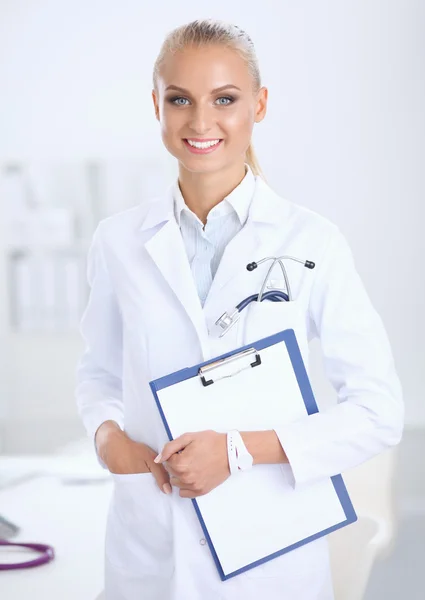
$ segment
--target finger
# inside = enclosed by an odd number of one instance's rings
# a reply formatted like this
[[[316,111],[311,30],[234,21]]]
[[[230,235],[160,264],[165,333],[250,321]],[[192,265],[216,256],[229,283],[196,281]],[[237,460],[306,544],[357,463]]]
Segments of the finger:
[[[188,498],[194,498],[200,495],[202,495],[191,488],[193,487],[189,484],[184,482],[177,477],[170,477],[170,483],[171,485],[180,489],[180,496]]]
[[[171,493],[170,478],[168,473],[165,468],[161,465],[157,465],[152,462],[150,466],[151,471],[155,478],[157,484],[160,489],[165,493]]]
[[[170,477],[170,485],[176,487],[181,488],[179,489],[186,487],[184,486],[188,484],[184,484],[178,477]]]
[[[201,490],[195,486],[189,485],[190,484],[186,484],[182,486],[181,487],[180,492],[180,496],[184,498],[196,498],[205,495],[210,491],[212,490],[207,489],[203,489]]]
[[[184,489],[180,489],[179,495],[183,498],[188,498],[193,499],[200,495],[193,491],[194,490]]]
[[[187,433],[165,444],[162,451],[154,460],[155,463],[161,463],[167,460],[174,454],[184,449],[193,439],[191,435]]]
[[[181,475],[181,473],[176,470],[171,464],[170,461],[165,461],[162,465],[166,470],[170,476],[175,476],[173,477],[179,478]]]

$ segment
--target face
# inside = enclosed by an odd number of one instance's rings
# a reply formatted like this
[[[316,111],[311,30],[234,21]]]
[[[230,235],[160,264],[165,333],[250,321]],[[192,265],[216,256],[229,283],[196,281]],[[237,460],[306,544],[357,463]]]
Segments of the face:
[[[251,140],[254,125],[265,117],[267,101],[267,89],[263,87],[255,94],[253,79],[244,61],[234,50],[216,46],[202,48],[187,48],[173,55],[170,54],[164,62],[157,83],[157,90],[152,92],[156,116],[161,126],[162,140],[167,149],[179,162],[183,167],[192,172],[212,172],[245,160],[245,154]],[[203,147],[208,140],[208,147],[197,148],[192,145],[199,141]]]

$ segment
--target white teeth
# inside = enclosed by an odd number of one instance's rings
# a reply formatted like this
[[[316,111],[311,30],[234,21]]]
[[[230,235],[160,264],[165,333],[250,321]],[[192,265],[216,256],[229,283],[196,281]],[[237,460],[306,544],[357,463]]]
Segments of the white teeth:
[[[188,139],[188,143],[192,146],[201,149],[205,149],[215,145],[219,143],[219,139],[211,141],[205,142],[198,142],[192,141]]]

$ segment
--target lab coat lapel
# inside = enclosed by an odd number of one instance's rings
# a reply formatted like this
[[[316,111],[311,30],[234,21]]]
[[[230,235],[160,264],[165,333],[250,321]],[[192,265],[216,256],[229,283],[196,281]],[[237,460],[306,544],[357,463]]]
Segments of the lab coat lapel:
[[[283,244],[283,234],[285,230],[285,222],[289,221],[290,203],[285,199],[277,195],[262,178],[257,177],[255,190],[246,224],[227,246],[219,266],[203,309],[207,314],[210,330],[212,326],[211,319],[216,318],[226,310],[235,306],[248,295],[259,292],[258,282],[263,280],[263,273],[248,272],[245,266],[249,263],[275,254]]]
[[[254,260],[259,247],[261,247],[261,239],[258,230],[253,222],[248,220],[246,224],[227,246],[224,252],[205,303],[205,308],[215,303],[222,294],[228,291],[226,286],[236,285],[240,285],[240,281],[247,272],[246,265]]]
[[[196,330],[198,335],[203,355],[208,355],[208,332],[204,315],[188,260],[183,240],[177,223],[174,217],[172,191],[171,185],[165,197],[153,204],[143,224],[143,230],[152,227],[158,228],[155,234],[145,243],[145,247],[161,274],[184,309]]]

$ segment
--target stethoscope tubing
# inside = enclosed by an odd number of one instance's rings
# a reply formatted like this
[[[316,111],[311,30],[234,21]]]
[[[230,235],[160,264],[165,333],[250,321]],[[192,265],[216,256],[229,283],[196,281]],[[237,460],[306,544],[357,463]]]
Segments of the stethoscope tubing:
[[[0,571],[5,570],[25,569],[43,565],[54,559],[54,550],[52,546],[46,544],[34,543],[14,543],[0,539],[0,546],[13,547],[21,547],[41,553],[41,555],[32,560],[18,563],[0,563]]]
[[[254,294],[246,298],[237,305],[236,309],[240,312],[246,308],[251,302],[257,302],[261,301],[268,300],[275,302],[285,301],[289,301],[289,295],[279,290],[271,290],[264,293],[261,300],[259,299],[261,294]]]
[[[223,329],[220,338],[224,336],[237,321],[241,312],[252,302],[261,302],[265,300],[276,302],[286,301],[290,303],[293,299],[288,275],[282,261],[285,259],[293,260],[302,264],[309,269],[315,269],[315,262],[308,260],[304,260],[287,255],[276,257],[266,257],[257,262],[253,262],[246,265],[247,271],[253,271],[263,262],[271,260],[272,262],[264,279],[259,293],[251,295],[240,302],[231,313],[226,312],[218,318],[215,324]],[[271,273],[276,263],[279,263],[285,281],[286,293],[277,289],[272,289],[266,292],[265,289]]]
[[[262,286],[260,290],[258,301],[262,302],[263,298],[264,292],[267,282],[274,267],[277,262],[278,262],[281,268],[284,278],[287,292],[288,300],[286,301],[292,301],[292,295],[290,287],[289,279],[285,268],[280,258],[270,259],[273,261],[264,279]],[[267,260],[271,260],[268,258],[264,258],[256,264],[258,265]]]

